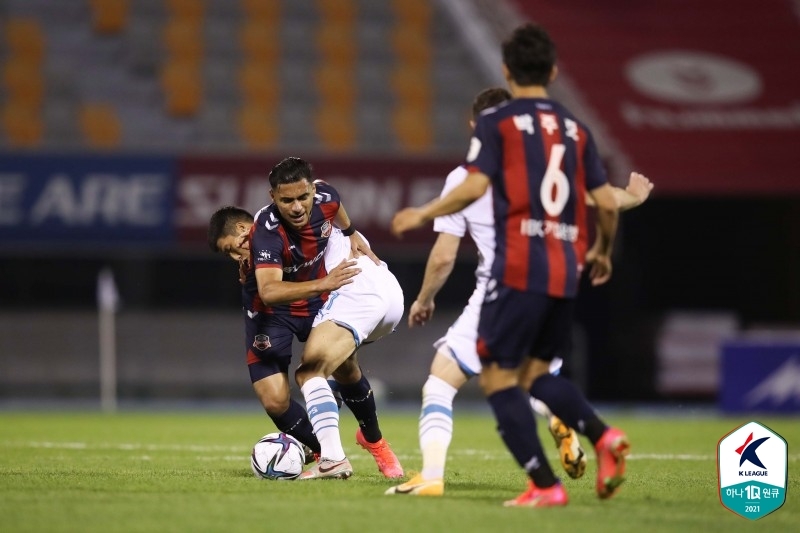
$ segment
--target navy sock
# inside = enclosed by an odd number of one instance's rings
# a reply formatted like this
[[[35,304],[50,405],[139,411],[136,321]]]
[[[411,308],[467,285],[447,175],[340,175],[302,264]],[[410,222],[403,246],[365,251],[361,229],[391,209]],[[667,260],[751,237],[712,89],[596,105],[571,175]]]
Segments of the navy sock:
[[[587,437],[594,445],[598,441],[607,427],[599,417],[583,395],[570,381],[559,376],[545,374],[536,379],[530,388],[530,394],[548,406],[552,413],[570,427]]]
[[[519,387],[512,387],[494,393],[487,397],[495,416],[498,426],[498,430],[507,447],[522,468],[526,471],[537,487],[546,488],[554,485],[557,481],[553,472],[545,456],[536,431],[536,421],[528,399],[525,393]]]
[[[289,408],[282,414],[277,416],[269,415],[279,430],[294,437],[307,446],[315,453],[320,453],[321,449],[320,443],[314,433],[306,411],[298,402],[292,399]]]
[[[355,416],[363,434],[367,442],[373,443],[378,441],[383,437],[379,427],[376,406],[372,389],[366,377],[362,374],[361,380],[353,384],[338,384],[339,391],[344,402]]]

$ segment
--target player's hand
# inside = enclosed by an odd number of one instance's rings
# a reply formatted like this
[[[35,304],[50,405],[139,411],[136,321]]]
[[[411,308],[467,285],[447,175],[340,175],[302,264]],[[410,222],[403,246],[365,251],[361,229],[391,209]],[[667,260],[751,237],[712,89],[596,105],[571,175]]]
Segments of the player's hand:
[[[421,209],[412,207],[409,207],[397,212],[392,220],[391,231],[396,237],[401,238],[404,232],[415,229],[423,225],[424,222]]]
[[[612,264],[610,256],[607,255],[597,254],[594,258],[591,264],[590,275],[591,283],[594,287],[605,283],[611,278],[612,270]]]
[[[249,257],[244,257],[239,260],[239,281],[241,284],[245,284],[247,274],[250,268]]]
[[[353,282],[352,278],[361,272],[361,269],[355,266],[358,263],[354,260],[343,260],[340,264],[330,271],[326,277],[322,278],[323,286],[323,292],[327,292],[335,290],[345,285]]]
[[[433,301],[429,303],[424,303],[419,300],[415,300],[412,305],[409,312],[408,323],[410,329],[416,326],[424,326],[431,318],[435,309],[435,305]]]
[[[645,176],[636,172],[631,172],[628,185],[626,186],[625,191],[635,197],[638,202],[637,206],[647,200],[654,186],[654,184]]]
[[[381,261],[369,246],[357,230],[353,235],[349,236],[352,257],[358,257],[362,255],[366,255],[377,265],[381,266]]]

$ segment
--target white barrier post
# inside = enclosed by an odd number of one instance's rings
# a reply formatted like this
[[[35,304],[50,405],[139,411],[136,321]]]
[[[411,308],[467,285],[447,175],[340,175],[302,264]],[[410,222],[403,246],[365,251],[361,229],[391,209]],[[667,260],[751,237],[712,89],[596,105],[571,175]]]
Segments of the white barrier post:
[[[114,280],[113,274],[110,268],[105,268],[98,274],[97,287],[97,297],[99,316],[99,359],[100,381],[100,397],[101,409],[106,412],[115,412],[117,408],[117,385],[116,350],[115,317],[118,307],[119,301],[117,289]]]

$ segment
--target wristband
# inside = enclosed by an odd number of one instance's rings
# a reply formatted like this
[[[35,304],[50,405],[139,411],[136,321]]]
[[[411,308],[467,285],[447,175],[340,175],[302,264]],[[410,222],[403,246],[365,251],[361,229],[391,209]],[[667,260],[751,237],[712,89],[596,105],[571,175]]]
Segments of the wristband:
[[[356,230],[355,229],[353,225],[351,224],[348,228],[341,230],[343,235],[348,237],[354,234]]]

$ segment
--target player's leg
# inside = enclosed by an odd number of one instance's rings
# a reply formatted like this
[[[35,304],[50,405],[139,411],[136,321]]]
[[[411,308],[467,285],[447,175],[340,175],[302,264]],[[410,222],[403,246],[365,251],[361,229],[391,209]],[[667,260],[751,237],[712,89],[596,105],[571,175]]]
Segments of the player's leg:
[[[402,289],[396,279],[385,266],[378,266],[363,256],[358,260],[362,271],[353,283],[341,288],[327,315],[323,318],[318,317],[315,323],[324,320],[338,324],[342,330],[348,329],[357,345],[374,341],[392,332],[401,319],[404,310]],[[402,466],[383,435],[378,422],[377,410],[371,385],[359,367],[358,356],[354,353],[332,373],[344,402],[358,421],[359,427],[356,433],[356,442],[373,456],[380,471],[388,478],[403,477]]]
[[[343,450],[339,429],[339,410],[333,393],[326,377],[345,360],[355,348],[355,341],[349,331],[332,322],[324,322],[313,329],[306,343],[302,360],[295,374],[295,378],[305,398],[307,414],[321,446],[321,458],[319,464],[303,473],[299,479],[327,477],[345,478],[352,474],[352,469]]]
[[[618,429],[609,427],[603,422],[578,388],[567,379],[547,373],[543,373],[534,379],[530,391],[531,395],[545,403],[555,415],[570,427],[585,435],[595,447],[598,459],[597,493],[602,498],[611,497],[624,480],[625,460],[629,447],[627,437]],[[539,339],[534,351],[542,360],[547,361],[568,351],[569,347],[574,305],[574,300],[558,300]]]
[[[314,453],[320,453],[320,442],[314,434],[312,426],[302,405],[291,398],[287,372],[276,372],[257,379],[253,384],[254,391],[266,412],[279,430],[296,438]],[[249,365],[251,377],[257,377],[264,374],[264,370],[257,362]]]
[[[257,314],[254,318],[245,313],[247,360],[250,377],[256,394],[265,410],[279,430],[293,436],[315,453],[320,453],[320,444],[314,433],[304,407],[291,398],[288,379],[288,371],[292,355],[292,345],[295,334],[300,326],[291,319],[279,316]],[[308,453],[309,460],[313,455]],[[309,328],[312,323],[308,321]]]
[[[403,477],[403,468],[382,433],[379,424],[374,395],[368,380],[361,370],[356,352],[332,374],[337,383],[344,402],[352,412],[359,424],[359,428],[356,433],[356,442],[372,455],[379,469],[385,477],[389,479]]]
[[[496,290],[496,298],[483,304],[479,328],[478,352],[484,365],[480,378],[480,385],[494,413],[501,438],[518,463],[530,477],[529,489],[516,498],[505,503],[510,506],[532,506],[537,507],[565,505],[567,501],[566,493],[551,469],[537,435],[535,417],[530,405],[528,394],[519,387],[519,368],[522,362],[520,354],[529,353],[549,311],[550,299],[543,295],[520,292],[501,286]]]
[[[535,412],[547,420],[549,430],[559,451],[559,455],[562,466],[567,474],[574,479],[578,479],[584,475],[587,464],[586,454],[582,448],[575,430],[569,427],[560,419],[554,415],[545,403],[531,396],[531,404]],[[533,381],[544,374],[555,374],[552,362],[533,357],[528,359],[520,373],[521,387],[525,390],[530,390]],[[558,359],[558,366],[560,369],[560,359]]]

